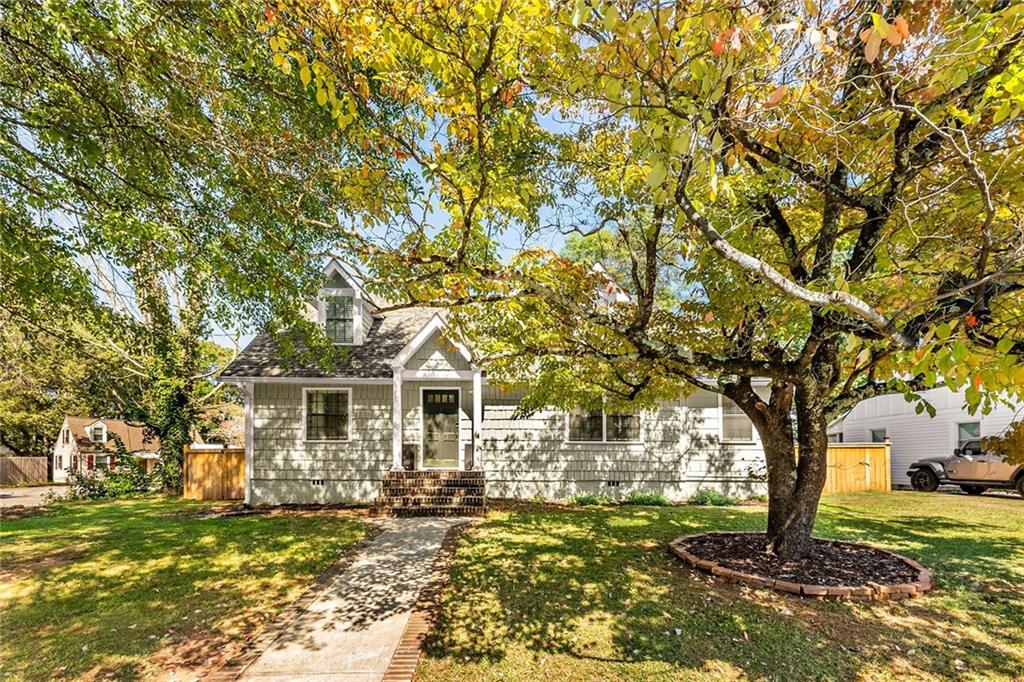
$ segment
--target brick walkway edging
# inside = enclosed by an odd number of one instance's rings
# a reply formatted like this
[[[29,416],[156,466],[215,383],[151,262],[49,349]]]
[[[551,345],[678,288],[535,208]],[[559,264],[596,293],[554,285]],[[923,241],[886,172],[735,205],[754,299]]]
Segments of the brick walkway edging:
[[[422,651],[423,644],[440,614],[442,592],[449,581],[449,570],[456,546],[462,534],[474,521],[467,520],[452,526],[447,532],[434,558],[426,580],[419,594],[415,605],[382,682],[412,682]]]
[[[836,545],[860,545],[891,556],[905,563],[917,572],[917,579],[910,583],[892,584],[882,584],[871,582],[861,586],[830,586],[796,583],[730,569],[711,560],[702,559],[691,553],[686,548],[690,541],[707,536],[750,533],[739,531],[716,531],[679,537],[668,544],[670,551],[697,570],[757,588],[767,588],[794,595],[822,599],[840,599],[864,601],[879,601],[909,598],[921,595],[933,588],[932,574],[919,563],[901,555],[876,547],[859,543],[846,543],[830,540],[823,541]]]
[[[383,532],[384,528],[371,522],[362,538],[343,552],[339,559],[317,578],[307,590],[261,629],[245,644],[243,648],[218,669],[203,677],[203,679],[218,682],[229,682],[235,680],[283,633],[289,629],[292,625],[322,592],[332,579],[341,573]]]

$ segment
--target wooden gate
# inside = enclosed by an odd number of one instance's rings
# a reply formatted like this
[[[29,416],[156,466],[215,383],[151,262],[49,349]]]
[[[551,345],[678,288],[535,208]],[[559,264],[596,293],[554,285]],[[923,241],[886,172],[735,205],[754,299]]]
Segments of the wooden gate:
[[[48,457],[6,457],[0,457],[0,485],[14,485],[43,484],[48,483]]]
[[[891,485],[890,442],[883,443],[829,443],[827,457],[827,477],[824,489],[824,494],[875,491],[890,491]]]
[[[202,449],[194,449],[184,446],[184,476],[183,495],[184,499],[203,500],[244,500],[245,453],[243,448]]]

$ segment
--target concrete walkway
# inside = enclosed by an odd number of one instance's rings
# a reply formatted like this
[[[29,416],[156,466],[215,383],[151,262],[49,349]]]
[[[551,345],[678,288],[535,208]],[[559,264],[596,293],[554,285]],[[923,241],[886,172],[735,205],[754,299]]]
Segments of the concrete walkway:
[[[382,519],[385,529],[343,572],[333,579],[290,626],[276,638],[260,656],[241,673],[241,680],[341,680],[345,682],[379,682],[386,672],[434,559],[448,530],[465,519],[429,518]]]

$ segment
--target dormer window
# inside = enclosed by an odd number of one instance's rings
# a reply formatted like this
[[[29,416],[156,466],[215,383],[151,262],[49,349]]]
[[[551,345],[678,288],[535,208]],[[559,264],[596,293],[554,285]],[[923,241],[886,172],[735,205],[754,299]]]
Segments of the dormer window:
[[[354,329],[353,298],[349,296],[328,296],[325,300],[325,331],[327,335],[334,343],[345,344],[352,344],[354,340]]]
[[[105,428],[101,425],[96,425],[91,428],[90,434],[90,438],[92,442],[105,442]]]

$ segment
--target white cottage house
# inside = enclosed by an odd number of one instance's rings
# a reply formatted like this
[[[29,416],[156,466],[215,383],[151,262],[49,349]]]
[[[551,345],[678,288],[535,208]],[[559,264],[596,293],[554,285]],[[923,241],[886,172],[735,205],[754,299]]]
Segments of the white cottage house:
[[[484,485],[488,496],[561,498],[587,490],[618,498],[633,489],[661,492],[673,500],[687,497],[700,487],[712,487],[733,494],[760,492],[765,488],[749,473],[764,468],[764,453],[752,424],[734,404],[713,393],[698,391],[661,404],[658,409],[631,414],[573,413],[545,410],[523,417],[515,415],[520,396],[491,385],[466,348],[446,340],[443,310],[418,308],[382,312],[336,261],[326,267],[323,287],[308,308],[308,318],[321,324],[338,349],[331,369],[315,363],[286,363],[272,337],[262,333],[224,370],[220,380],[239,386],[246,395],[246,502],[256,504],[368,502],[390,497],[394,503],[436,512],[439,507],[482,504]]]

